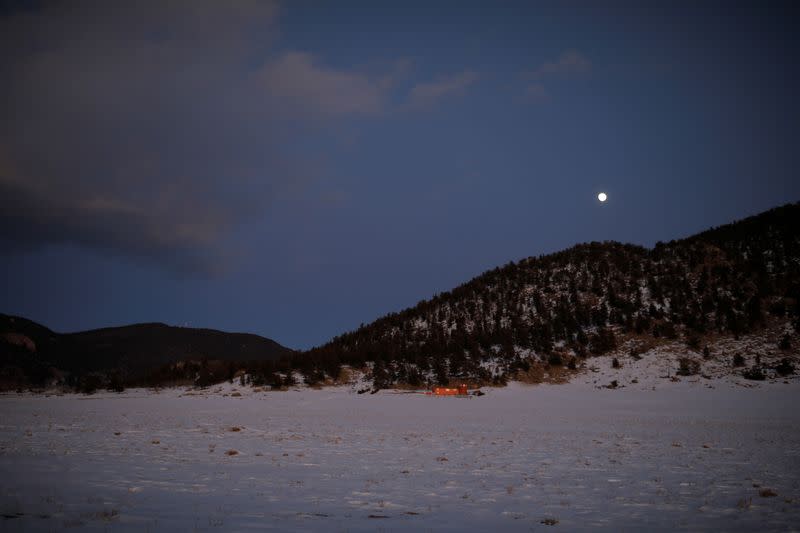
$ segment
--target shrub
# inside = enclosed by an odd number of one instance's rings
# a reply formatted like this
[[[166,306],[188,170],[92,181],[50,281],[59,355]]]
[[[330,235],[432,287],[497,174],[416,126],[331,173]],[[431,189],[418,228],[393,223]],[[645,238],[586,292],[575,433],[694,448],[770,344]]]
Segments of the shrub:
[[[283,376],[279,373],[273,372],[267,381],[272,390],[280,390],[284,385],[284,380]]]
[[[259,372],[252,375],[251,378],[251,385],[254,387],[262,387],[267,385],[266,378],[264,374]]]
[[[193,385],[200,388],[205,388],[210,386],[214,384],[213,376],[210,371],[206,368],[202,368],[199,373]]]
[[[786,376],[794,374],[795,368],[793,364],[789,358],[783,358],[780,362],[775,368],[775,370],[778,374],[782,376]]]
[[[679,360],[679,368],[676,374],[682,376],[689,376],[698,374],[700,371],[700,363],[697,361],[687,357],[680,357]]]
[[[769,313],[775,316],[782,317],[786,314],[786,304],[783,298],[779,300],[774,302],[769,306]]]
[[[314,368],[306,371],[303,375],[303,380],[305,384],[312,387],[324,380],[324,374],[316,368]]]
[[[119,374],[114,373],[109,377],[109,381],[107,386],[107,390],[112,391],[119,393],[124,392],[125,388],[123,380]]]
[[[630,348],[629,355],[635,360],[641,360],[642,358],[639,351],[638,347],[634,345],[633,344]]]
[[[553,366],[560,366],[563,364],[563,360],[560,354],[555,352],[551,353],[548,359],[548,363]]]
[[[373,389],[377,390],[389,388],[392,384],[389,371],[387,369],[383,361],[377,360],[372,370]],[[446,385],[447,381],[442,382],[442,378],[440,376],[439,381],[441,385]],[[447,379],[446,373],[443,379]]]
[[[677,338],[677,332],[673,323],[671,322],[664,322],[661,326],[660,331],[662,335],[668,339],[672,340]]]
[[[97,390],[103,386],[103,379],[100,375],[95,373],[91,373],[81,377],[79,382],[78,387],[79,392],[89,395],[94,394]]]
[[[779,348],[784,351],[787,350],[791,349],[791,342],[790,337],[787,333],[779,343]]]
[[[687,340],[687,346],[693,350],[698,350],[700,347],[700,338],[695,335],[691,335]]]
[[[125,392],[125,385],[120,378],[111,378],[111,381],[108,382],[108,390],[116,392]]]
[[[614,332],[609,328],[601,328],[597,333],[592,335],[590,343],[592,352],[597,355],[601,355],[616,348],[616,340]]]
[[[765,380],[766,377],[760,367],[755,365],[748,369],[744,370],[742,374],[745,379],[752,380],[759,380],[757,381]]]
[[[423,383],[422,375],[416,367],[412,367],[408,370],[407,379],[408,384],[414,387],[420,387]]]

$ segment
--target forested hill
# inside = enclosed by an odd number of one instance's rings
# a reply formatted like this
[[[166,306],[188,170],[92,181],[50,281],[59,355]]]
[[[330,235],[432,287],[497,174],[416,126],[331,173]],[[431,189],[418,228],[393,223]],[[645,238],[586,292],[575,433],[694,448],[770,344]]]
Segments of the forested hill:
[[[432,380],[443,382],[455,377],[481,380],[506,378],[535,361],[556,364],[613,350],[625,336],[682,339],[696,347],[709,335],[738,335],[763,328],[769,320],[788,319],[798,328],[798,302],[800,291],[800,203],[794,203],[681,240],[658,244],[652,249],[613,242],[581,244],[555,254],[524,259],[487,272],[462,285],[398,313],[392,313],[306,353],[303,358],[304,373],[321,375],[342,363],[357,367],[373,361],[377,386],[401,382],[416,384]]]
[[[637,358],[643,353],[659,358],[664,345],[678,343],[677,358],[702,354],[702,360],[682,361],[681,373],[719,375],[734,365],[740,376],[788,375],[800,361],[793,347],[800,343],[800,203],[795,203],[684,239],[658,244],[652,249],[612,242],[582,244],[554,254],[524,260],[491,270],[460,286],[399,313],[393,313],[307,352],[294,352],[270,340],[253,335],[145,324],[61,335],[24,318],[0,315],[0,389],[57,385],[88,391],[100,388],[120,389],[129,385],[210,384],[245,375],[251,384],[284,388],[301,379],[310,385],[341,382],[356,375],[342,369],[363,370],[375,388],[403,385],[420,386],[457,380],[474,384],[503,383],[510,379],[560,380],[589,367],[586,357],[607,354]],[[727,339],[760,336],[757,343],[748,341],[731,353]]]

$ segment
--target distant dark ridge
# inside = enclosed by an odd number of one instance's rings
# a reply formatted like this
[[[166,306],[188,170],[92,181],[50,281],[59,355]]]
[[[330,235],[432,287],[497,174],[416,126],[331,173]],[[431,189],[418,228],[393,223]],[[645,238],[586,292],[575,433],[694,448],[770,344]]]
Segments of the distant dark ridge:
[[[229,361],[260,360],[278,359],[293,352],[274,341],[253,334],[231,333],[208,329],[176,327],[158,323],[147,323],[68,334],[68,339],[85,350],[84,358],[91,358],[90,366],[96,368],[109,361],[111,367],[123,366],[136,372],[174,361],[190,359],[209,359]]]
[[[24,318],[0,314],[0,381],[18,381],[28,374],[32,382],[36,383],[58,374],[84,375],[91,372],[116,373],[127,383],[141,381],[158,368],[180,361],[195,360],[238,361],[274,361],[291,356],[295,352],[270,339],[247,333],[230,333],[209,329],[175,327],[160,323],[148,323],[63,334],[56,333],[43,326]],[[31,340],[35,349],[22,341],[21,336]]]

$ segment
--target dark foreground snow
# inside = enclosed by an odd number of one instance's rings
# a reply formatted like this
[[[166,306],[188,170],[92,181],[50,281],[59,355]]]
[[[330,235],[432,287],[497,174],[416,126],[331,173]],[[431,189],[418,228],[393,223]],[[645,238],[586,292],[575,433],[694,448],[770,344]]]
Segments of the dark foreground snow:
[[[357,395],[347,388],[276,393],[240,389],[242,397],[177,390],[55,397],[12,395],[0,397],[0,531],[96,530],[101,531],[233,531],[271,529],[293,531],[427,530],[491,531],[672,530],[790,530],[800,523],[800,383],[764,385],[750,390],[728,383],[713,389],[682,382],[658,390],[604,389],[577,383],[568,385],[488,389],[485,397],[464,399],[389,393]]]

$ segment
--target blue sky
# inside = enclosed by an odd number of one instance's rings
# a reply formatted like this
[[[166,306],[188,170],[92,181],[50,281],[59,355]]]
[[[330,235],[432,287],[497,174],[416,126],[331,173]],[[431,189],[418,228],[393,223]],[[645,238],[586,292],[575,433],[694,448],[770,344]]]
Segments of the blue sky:
[[[592,2],[296,2],[145,2],[132,7],[106,2],[11,2],[0,10],[0,126],[0,271],[3,281],[0,311],[29,317],[62,332],[149,321],[259,333],[294,348],[305,348],[461,283],[496,265],[594,240],[617,240],[650,246],[800,199],[798,133],[797,10],[778,3],[669,3],[664,7]],[[610,195],[604,206],[595,199],[601,189]]]

